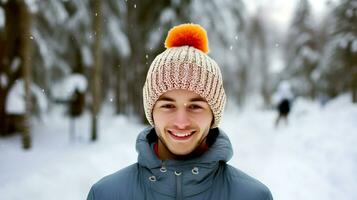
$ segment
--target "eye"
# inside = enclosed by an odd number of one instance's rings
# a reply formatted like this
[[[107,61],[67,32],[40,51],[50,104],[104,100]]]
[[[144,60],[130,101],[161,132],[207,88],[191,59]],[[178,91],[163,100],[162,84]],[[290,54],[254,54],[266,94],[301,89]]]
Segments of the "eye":
[[[192,104],[188,106],[189,109],[194,110],[198,110],[203,109],[203,107],[197,104]]]
[[[169,109],[175,108],[176,107],[172,104],[164,104],[160,106],[160,108]]]

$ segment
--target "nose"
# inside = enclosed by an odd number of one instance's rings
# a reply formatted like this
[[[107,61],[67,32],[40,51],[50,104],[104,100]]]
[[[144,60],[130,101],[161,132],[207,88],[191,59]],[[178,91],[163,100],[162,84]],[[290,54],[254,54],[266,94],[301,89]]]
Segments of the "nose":
[[[186,110],[184,109],[182,109],[177,111],[175,116],[173,120],[174,120],[174,124],[176,127],[176,128],[180,129],[184,129],[190,126],[191,123],[190,120],[189,116]]]

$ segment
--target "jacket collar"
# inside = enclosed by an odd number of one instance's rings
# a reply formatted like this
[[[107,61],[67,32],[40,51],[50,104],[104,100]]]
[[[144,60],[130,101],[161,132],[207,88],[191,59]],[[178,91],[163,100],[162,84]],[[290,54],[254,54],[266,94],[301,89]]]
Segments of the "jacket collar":
[[[206,142],[211,144],[208,150],[199,157],[188,160],[171,160],[161,161],[156,155],[150,143],[150,141],[156,134],[152,127],[146,129],[140,133],[137,139],[136,148],[138,152],[138,162],[142,167],[140,173],[146,185],[154,191],[173,197],[178,193],[178,184],[182,189],[182,195],[186,197],[198,194],[210,188],[216,177],[222,175],[222,171],[220,171],[220,163],[229,161],[233,154],[232,146],[226,134],[221,130],[217,128],[211,130],[210,134],[217,134],[212,141]],[[181,176],[181,183],[181,184],[176,183]],[[177,177],[177,173],[182,174],[183,175]]]
[[[170,166],[177,167],[195,164],[196,165],[204,165],[212,163],[216,163],[220,161],[227,162],[230,160],[233,154],[232,146],[228,137],[221,129],[216,128],[211,130],[209,134],[217,134],[216,140],[211,142],[214,143],[209,147],[208,151],[203,154],[199,157],[187,160],[165,160],[166,166]],[[156,134],[153,127],[149,127],[142,131],[139,135],[136,142],[136,149],[138,153],[138,163],[141,165],[146,167],[150,169],[160,167],[162,166],[162,162],[156,155],[150,143],[150,134]]]

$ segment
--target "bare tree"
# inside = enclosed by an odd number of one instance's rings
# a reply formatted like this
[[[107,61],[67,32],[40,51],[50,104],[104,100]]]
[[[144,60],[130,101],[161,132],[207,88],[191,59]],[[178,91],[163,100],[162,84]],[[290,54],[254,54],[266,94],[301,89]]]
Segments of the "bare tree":
[[[285,48],[284,47],[285,58],[287,66],[284,71],[284,75],[290,80],[294,89],[298,95],[309,97],[313,99],[316,97],[316,81],[314,80],[312,75],[316,68],[318,64],[320,55],[318,49],[314,19],[311,16],[311,9],[310,4],[308,0],[300,0],[297,5],[293,19],[288,31]]]
[[[31,146],[30,128],[31,108],[31,96],[30,92],[31,76],[31,62],[30,58],[31,52],[31,35],[30,31],[31,27],[31,14],[27,5],[26,6],[25,0],[19,0],[20,26],[19,27],[21,35],[20,40],[20,56],[22,63],[22,70],[24,83],[25,99],[26,110],[24,116],[24,129],[22,132],[22,144],[24,149],[29,149]]]
[[[93,20],[94,44],[93,49],[94,61],[94,65],[92,71],[92,121],[91,140],[93,141],[97,140],[98,130],[98,114],[100,109],[101,99],[101,89],[102,55],[101,45],[102,25],[102,13],[101,8],[102,0],[93,0],[94,18]]]
[[[357,5],[355,1],[351,0],[342,0],[340,4],[334,9],[333,14],[335,19],[335,23],[334,32],[332,35],[331,40],[339,44],[334,49],[336,56],[335,58],[340,61],[340,66],[343,74],[345,85],[344,83],[344,87],[351,92],[352,96],[352,102],[357,103],[357,59],[356,46],[357,30],[356,26],[357,20]],[[343,77],[339,77],[340,79]]]
[[[357,65],[356,42],[357,30],[355,25],[357,21],[357,6],[356,1],[348,0],[342,0],[338,2],[331,2],[328,4],[330,8],[323,22],[325,32],[321,34],[323,39],[322,52],[318,67],[316,71],[319,79],[318,85],[321,93],[332,98],[344,93],[351,92],[352,102],[357,103]]]
[[[252,66],[250,66],[251,72],[250,76],[253,81],[250,83],[252,86],[251,90],[257,92],[262,98],[264,102],[264,106],[267,107],[270,103],[270,94],[271,94],[269,86],[270,84],[268,71],[269,67],[268,51],[267,42],[267,31],[264,26],[264,22],[262,16],[256,14],[252,19],[252,21],[248,31],[249,47],[248,46]]]
[[[149,38],[151,32],[155,32],[159,29],[162,30],[162,25],[160,22],[161,11],[170,6],[170,1],[160,0],[161,1],[145,0],[136,3],[132,1],[128,1],[127,4],[128,10],[126,15],[123,19],[125,22],[125,30],[130,45],[131,55],[124,61],[125,73],[120,74],[121,78],[125,77],[126,80],[127,102],[128,109],[126,114],[134,114],[144,121],[145,118],[142,100],[142,87],[144,84],[146,73],[150,62],[153,57],[151,55],[149,60],[148,58],[150,54],[155,55],[159,52],[164,50],[162,44],[159,48],[152,51],[146,48]],[[167,33],[167,30],[162,31]]]
[[[1,82],[0,93],[0,118],[2,119],[0,125],[0,135],[5,135],[9,134],[9,117],[6,111],[6,99],[8,95],[9,90],[13,85],[16,79],[21,78],[21,72],[17,67],[15,70],[11,70],[11,66],[13,62],[18,56],[18,48],[14,48],[19,44],[19,35],[18,26],[19,16],[15,14],[18,13],[19,6],[17,1],[9,1],[7,2],[0,2],[0,5],[4,8],[5,12],[5,26],[3,31],[1,35],[0,44],[0,73],[2,80],[7,80]]]

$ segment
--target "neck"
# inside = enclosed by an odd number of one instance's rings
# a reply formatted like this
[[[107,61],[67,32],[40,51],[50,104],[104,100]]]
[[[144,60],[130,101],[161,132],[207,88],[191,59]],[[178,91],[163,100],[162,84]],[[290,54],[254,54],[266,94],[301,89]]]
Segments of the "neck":
[[[157,153],[160,160],[186,160],[198,157],[208,150],[208,146],[205,141],[205,140],[192,152],[186,155],[178,155],[174,154],[164,145],[160,139],[158,139],[158,151]]]

